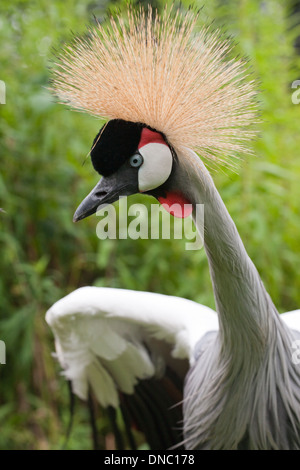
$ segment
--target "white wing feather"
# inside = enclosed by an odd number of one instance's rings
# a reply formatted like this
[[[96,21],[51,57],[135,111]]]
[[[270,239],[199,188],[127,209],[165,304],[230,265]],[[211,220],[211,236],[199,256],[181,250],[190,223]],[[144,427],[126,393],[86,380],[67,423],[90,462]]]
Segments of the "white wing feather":
[[[56,354],[67,378],[72,381],[73,392],[83,399],[87,399],[89,384],[103,407],[110,405],[116,407],[119,403],[118,390],[130,394],[134,392],[134,387],[138,381],[163,374],[167,359],[155,345],[155,340],[161,340],[171,347],[171,355],[173,359],[188,359],[192,365],[193,359],[193,351],[196,344],[207,332],[218,329],[218,321],[216,313],[209,308],[185,299],[152,293],[109,288],[85,287],[77,290],[55,303],[47,312],[46,320],[52,329],[55,336]]]
[[[300,334],[300,310],[296,310],[294,311],[288,312],[280,315],[280,316],[286,325],[293,330],[298,331]]]

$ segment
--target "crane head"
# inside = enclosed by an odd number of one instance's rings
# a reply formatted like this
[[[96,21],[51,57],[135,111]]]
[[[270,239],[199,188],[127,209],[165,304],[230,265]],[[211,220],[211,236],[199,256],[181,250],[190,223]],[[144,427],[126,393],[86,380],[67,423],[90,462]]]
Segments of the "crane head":
[[[257,122],[256,84],[250,75],[246,60],[232,57],[233,45],[217,30],[204,26],[199,29],[199,13],[192,8],[187,11],[179,10],[174,6],[164,8],[161,14],[149,6],[146,10],[142,7],[136,10],[130,6],[126,12],[112,16],[90,28],[84,37],[76,36],[55,57],[50,88],[59,101],[75,109],[109,121],[100,131],[96,138],[91,153],[93,165],[104,178],[80,207],[74,217],[76,221],[93,213],[99,205],[111,202],[120,196],[131,194],[135,192],[152,192],[165,183],[172,173],[173,186],[175,186],[173,169],[176,161],[184,162],[186,149],[190,149],[213,167],[217,164],[236,167],[234,163],[243,153],[252,154],[246,143],[256,135],[252,125]],[[178,194],[165,199],[178,202]]]
[[[90,193],[82,202],[75,212],[73,220],[78,221],[96,212],[99,206],[103,207],[116,201],[121,197],[139,193],[149,194],[157,198],[167,208],[173,206],[176,201],[181,208],[187,202],[182,195],[173,190],[171,176],[176,166],[177,158],[175,151],[168,143],[164,135],[142,124],[118,119],[113,119],[102,127],[94,140],[91,152],[91,158],[94,168],[102,177],[98,183]],[[173,208],[173,214],[181,217],[189,215],[182,210],[175,213]]]

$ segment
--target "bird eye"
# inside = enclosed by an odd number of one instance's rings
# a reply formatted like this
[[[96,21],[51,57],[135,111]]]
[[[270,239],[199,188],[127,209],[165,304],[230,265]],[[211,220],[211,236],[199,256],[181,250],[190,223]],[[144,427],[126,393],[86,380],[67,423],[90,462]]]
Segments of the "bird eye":
[[[137,153],[130,157],[129,162],[132,167],[137,168],[141,166],[144,160],[142,156],[138,153]]]

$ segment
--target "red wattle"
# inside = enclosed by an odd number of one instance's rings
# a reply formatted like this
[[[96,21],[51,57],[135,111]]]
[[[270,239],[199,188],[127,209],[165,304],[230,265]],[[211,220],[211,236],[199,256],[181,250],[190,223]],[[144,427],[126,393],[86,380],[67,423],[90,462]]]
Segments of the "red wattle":
[[[185,218],[192,214],[192,204],[185,198],[180,194],[173,192],[167,192],[166,198],[161,197],[157,198],[162,205],[169,213],[175,217],[181,218]]]

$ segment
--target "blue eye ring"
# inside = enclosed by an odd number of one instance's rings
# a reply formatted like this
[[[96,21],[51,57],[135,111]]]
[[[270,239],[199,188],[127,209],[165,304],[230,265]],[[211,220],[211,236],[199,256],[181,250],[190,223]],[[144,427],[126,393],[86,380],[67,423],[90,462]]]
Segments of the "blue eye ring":
[[[136,153],[130,157],[129,161],[130,165],[134,168],[138,168],[139,167],[143,164],[144,160],[141,154],[140,153]]]

